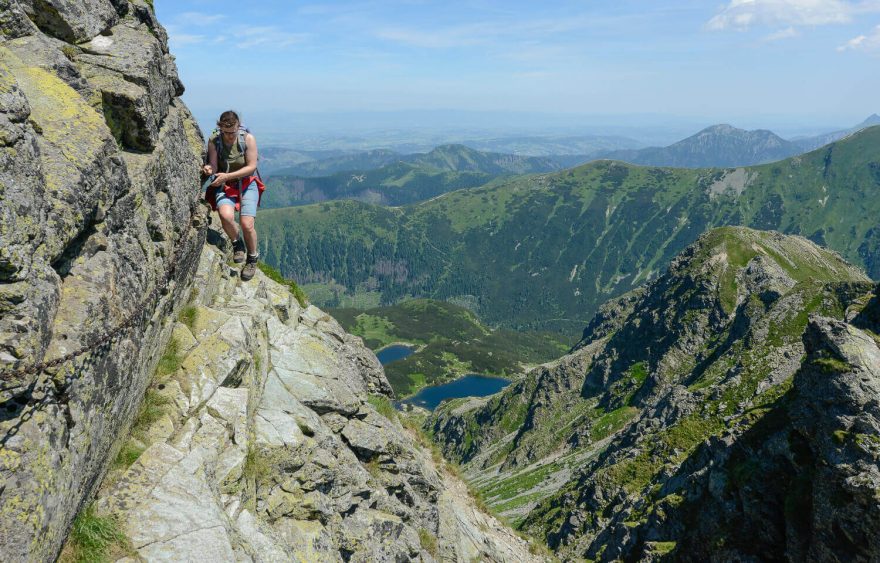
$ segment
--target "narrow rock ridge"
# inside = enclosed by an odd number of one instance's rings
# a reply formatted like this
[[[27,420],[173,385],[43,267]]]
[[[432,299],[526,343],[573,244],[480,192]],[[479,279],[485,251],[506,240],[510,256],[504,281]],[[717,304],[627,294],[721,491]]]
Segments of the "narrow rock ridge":
[[[0,558],[4,561],[54,561],[75,516],[100,481],[118,438],[135,415],[149,378],[169,336],[175,312],[186,299],[205,236],[205,212],[196,203],[202,140],[196,124],[179,98],[183,91],[163,30],[148,3],[140,0],[0,0],[0,369],[3,375],[0,391]],[[85,347],[88,351],[49,369],[21,371],[31,366],[61,358]]]
[[[259,274],[248,283],[241,283],[220,252],[208,245],[203,252],[195,285],[199,289],[189,323],[178,322],[174,328],[174,345],[181,357],[179,369],[154,381],[151,388],[165,405],[163,413],[146,432],[146,449],[132,466],[103,485],[95,505],[99,513],[118,516],[137,556],[149,561],[533,561],[528,544],[494,518],[476,509],[463,484],[436,465],[431,455],[399,421],[379,414],[372,403],[389,400],[390,388],[375,355],[358,338],[345,333],[333,319],[313,306],[301,307],[286,288]]]
[[[878,435],[873,418],[852,428],[852,417],[877,401],[868,373],[850,373],[849,365],[870,365],[876,353],[871,336],[843,322],[876,320],[878,307],[869,302],[874,285],[857,269],[806,239],[742,228],[710,230],[675,259],[666,273],[637,292],[608,303],[586,329],[584,338],[567,357],[537,368],[493,398],[443,404],[427,422],[447,456],[463,464],[465,474],[490,505],[525,531],[542,538],[564,560],[657,560],[665,558],[700,561],[724,552],[720,560],[801,559],[846,559],[847,554],[876,558],[880,552],[862,536],[877,516],[870,504],[877,460],[865,456],[850,465],[827,447],[836,439],[848,444],[839,430],[861,434],[861,443],[870,445]],[[855,479],[866,484],[851,513],[842,518],[823,496],[801,505],[802,488],[814,478],[811,468],[836,463],[832,481]],[[837,404],[841,411],[834,425],[824,404]],[[836,383],[819,379],[829,370],[843,374]],[[814,520],[815,526],[803,528],[793,512]],[[811,530],[823,538],[805,546]],[[866,548],[852,550],[843,538]]]

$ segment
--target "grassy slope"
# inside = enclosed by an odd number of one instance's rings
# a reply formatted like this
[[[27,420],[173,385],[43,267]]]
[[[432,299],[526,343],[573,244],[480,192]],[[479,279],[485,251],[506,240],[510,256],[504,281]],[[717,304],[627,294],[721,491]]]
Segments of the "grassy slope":
[[[326,177],[306,178],[292,176],[274,175],[267,180],[268,185],[261,204],[267,208],[274,208],[347,198],[383,205],[400,205],[425,200],[440,194],[459,189],[480,186],[492,179],[491,175],[482,172],[450,171],[406,163],[395,163],[371,170],[359,172],[340,172]]]
[[[421,350],[405,359],[394,362],[384,367],[389,380],[398,396],[416,393],[421,387],[441,382],[465,373],[476,373],[492,375],[509,375],[521,370],[521,362],[537,363],[549,360],[565,352],[570,347],[549,334],[519,333],[507,330],[487,328],[467,309],[444,302],[429,300],[412,300],[393,306],[369,309],[365,311],[349,308],[333,309],[329,311],[348,332],[363,337],[367,345],[376,350],[394,342],[405,342],[421,345]]]
[[[293,209],[269,210],[261,214],[261,243],[268,261],[301,282],[337,282],[352,292],[376,292],[384,304],[415,296],[452,300],[472,308],[486,322],[520,328],[578,331],[601,303],[657,276],[676,253],[712,226],[735,224],[805,235],[836,250],[874,276],[880,276],[880,230],[874,228],[880,208],[880,127],[874,127],[816,151],[776,163],[746,168],[747,185],[739,196],[732,189],[715,196],[709,188],[729,173],[724,169],[691,170],[639,167],[605,160],[558,173],[498,181],[480,188],[454,192],[414,206],[390,210],[352,202],[336,202]]]

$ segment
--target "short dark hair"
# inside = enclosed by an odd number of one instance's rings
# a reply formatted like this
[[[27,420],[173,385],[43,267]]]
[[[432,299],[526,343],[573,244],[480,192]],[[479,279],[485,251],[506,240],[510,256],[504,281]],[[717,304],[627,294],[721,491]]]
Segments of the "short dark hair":
[[[235,111],[227,110],[221,114],[218,120],[217,125],[220,127],[233,127],[241,123],[238,115]]]

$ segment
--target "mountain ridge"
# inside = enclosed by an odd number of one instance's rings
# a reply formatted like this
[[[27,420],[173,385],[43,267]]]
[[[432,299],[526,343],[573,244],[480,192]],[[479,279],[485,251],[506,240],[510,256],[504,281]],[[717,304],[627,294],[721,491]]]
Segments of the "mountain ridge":
[[[500,177],[521,174],[553,171],[561,169],[560,165],[549,159],[478,151],[460,144],[440,145],[429,152],[409,155],[399,155],[378,151],[377,168],[362,170],[341,170],[329,176],[315,177],[287,176],[285,170],[279,170],[267,178],[268,190],[264,193],[261,204],[267,208],[273,208],[307,204],[329,200],[350,199],[384,205],[397,206],[426,200],[454,190],[481,186]],[[340,162],[350,163],[349,157],[340,157]]]
[[[802,374],[812,373],[813,386],[827,373],[841,374],[841,385],[850,390],[859,377],[824,351],[847,339],[844,319],[861,318],[877,306],[876,287],[858,270],[804,238],[726,226],[703,235],[674,259],[666,273],[646,286],[607,303],[587,328],[583,341],[568,356],[535,369],[497,395],[487,399],[456,400],[443,404],[426,423],[447,457],[462,463],[466,476],[492,507],[537,537],[544,537],[561,558],[605,561],[654,558],[674,552],[677,559],[698,561],[721,548],[734,560],[770,553],[783,557],[804,553],[798,545],[787,543],[775,517],[789,522],[799,518],[773,500],[798,494],[803,482],[799,466],[792,471],[769,455],[749,472],[732,452],[752,436],[785,435],[788,422],[772,422],[786,411],[791,391],[804,389]],[[808,424],[830,436],[813,438],[812,430],[794,430],[816,456],[834,460],[831,431],[835,423],[821,415]],[[878,510],[868,508],[840,518],[827,504],[814,504],[813,513],[819,521],[836,521],[863,539],[865,527],[858,516],[876,520]],[[807,392],[805,405],[821,410],[822,400],[836,401],[846,413],[857,412],[859,401],[869,399],[864,389],[855,396],[828,390]],[[771,483],[778,489],[766,500],[755,494],[753,508],[733,509],[724,504],[728,496],[769,475],[762,491]],[[729,510],[748,510],[744,523],[769,534],[760,540],[725,525]],[[874,358],[880,369],[880,349],[870,337],[859,337],[873,352],[847,347],[846,357]],[[834,461],[834,469],[815,483],[823,487],[858,472]],[[874,414],[859,431],[880,437],[880,417]],[[847,552],[828,539],[818,545],[826,554]],[[863,499],[880,491],[880,479],[874,488],[851,493]],[[877,553],[877,542],[871,539],[860,553]],[[880,384],[874,370],[870,385]]]
[[[614,160],[620,160],[634,164],[654,166],[666,166],[691,168],[747,166],[780,160],[802,152],[801,146],[781,138],[771,131],[762,129],[747,131],[724,123],[707,127],[693,135],[666,147],[655,147],[626,151],[615,151],[597,154],[593,156]]]

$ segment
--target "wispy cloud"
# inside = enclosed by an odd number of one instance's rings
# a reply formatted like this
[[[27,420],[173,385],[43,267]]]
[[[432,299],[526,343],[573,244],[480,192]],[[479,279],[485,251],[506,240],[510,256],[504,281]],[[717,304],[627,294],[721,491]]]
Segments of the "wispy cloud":
[[[207,39],[205,35],[200,35],[181,33],[173,33],[170,29],[168,30],[169,36],[169,40],[173,46],[182,46],[201,43]]]
[[[202,27],[214,25],[221,22],[226,19],[226,16],[221,14],[209,14],[201,12],[191,11],[179,13],[175,19],[175,23],[181,25],[185,25],[193,27]]]
[[[783,40],[792,38],[800,36],[800,32],[793,27],[789,27],[770,34],[764,37],[764,41],[770,42]]]
[[[190,33],[179,25],[171,24],[167,24],[165,28],[169,38],[169,42],[172,49],[202,43],[206,41],[208,37],[206,35],[199,33]]]
[[[386,27],[375,32],[378,38],[413,47],[433,49],[442,49],[477,45],[485,42],[487,38],[467,28],[450,28],[432,31],[399,27]]]
[[[534,38],[541,39],[589,29],[607,28],[614,24],[622,24],[632,19],[641,18],[640,14],[619,17],[597,17],[593,15],[577,15],[566,17],[511,21],[497,20],[478,22],[454,26],[428,28],[424,27],[382,27],[375,32],[378,38],[414,47],[440,49],[487,44],[498,39],[513,38],[518,40]]]
[[[194,11],[186,11],[178,14],[165,26],[172,48],[176,48],[203,43],[213,36],[209,31],[204,29],[211,26],[217,26],[226,19],[226,15],[210,14]]]
[[[871,33],[870,35],[860,35],[850,40],[845,44],[838,47],[837,50],[840,52],[848,51],[850,50],[880,53],[880,25],[878,25]]]
[[[250,26],[246,38],[237,44],[244,48],[258,46],[267,46],[273,48],[284,48],[304,43],[308,40],[309,35],[304,33],[297,33],[284,31],[277,27],[273,26]]]
[[[744,30],[758,26],[771,26],[810,27],[851,22],[857,14],[880,11],[880,3],[874,0],[859,2],[840,0],[731,0],[729,4],[707,22],[706,27],[711,30],[724,30],[729,29]]]

